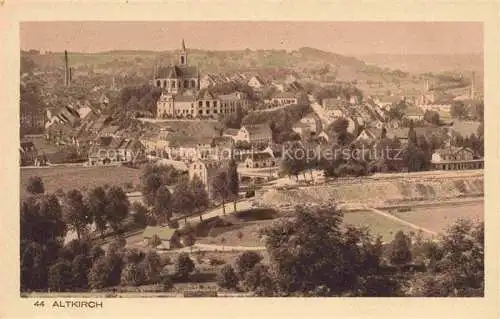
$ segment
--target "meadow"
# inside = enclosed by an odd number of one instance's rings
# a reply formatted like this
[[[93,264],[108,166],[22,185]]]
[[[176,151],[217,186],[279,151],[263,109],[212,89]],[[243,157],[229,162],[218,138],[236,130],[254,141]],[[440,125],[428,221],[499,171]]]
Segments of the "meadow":
[[[395,212],[391,214],[404,220],[438,233],[446,231],[446,229],[458,219],[470,219],[478,221],[484,221],[484,202],[482,201],[471,203],[467,203],[452,205],[446,205],[422,208],[416,208],[411,211],[405,212]]]
[[[25,168],[20,168],[20,195],[21,199],[27,196],[26,187],[30,177],[35,176],[41,177],[44,183],[46,192],[51,193],[61,190],[66,191],[74,189],[84,190],[99,186],[103,186],[107,184],[110,186],[119,186],[123,187],[125,191],[130,191],[138,186],[140,182],[141,170],[118,166],[100,167],[66,166],[64,167],[47,167]]]

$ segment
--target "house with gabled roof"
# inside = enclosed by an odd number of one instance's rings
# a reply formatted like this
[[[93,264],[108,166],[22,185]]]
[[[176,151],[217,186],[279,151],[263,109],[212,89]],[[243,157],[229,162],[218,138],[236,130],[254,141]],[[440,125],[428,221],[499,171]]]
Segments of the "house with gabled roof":
[[[266,83],[259,75],[253,75],[249,80],[247,84],[255,90],[258,91],[260,91],[265,87]]]
[[[251,154],[247,155],[245,161],[244,159],[244,164],[246,168],[268,168],[275,167],[280,164],[279,163],[279,159],[274,157],[273,155],[269,153],[263,152],[264,153]]]
[[[194,159],[188,166],[188,171],[189,179],[192,180],[196,176],[202,181],[209,195],[213,194],[212,193],[212,180],[220,170],[226,164],[225,161],[222,161],[210,159]]]
[[[455,170],[478,169],[482,169],[484,166],[484,159],[476,157],[474,153],[471,149],[466,147],[461,147],[449,146],[444,148],[438,149],[432,154],[431,163],[432,169],[437,170]]]
[[[234,137],[235,141],[244,141],[251,144],[267,144],[272,142],[272,132],[268,124],[260,124],[246,125],[242,126],[238,133],[238,135]]]

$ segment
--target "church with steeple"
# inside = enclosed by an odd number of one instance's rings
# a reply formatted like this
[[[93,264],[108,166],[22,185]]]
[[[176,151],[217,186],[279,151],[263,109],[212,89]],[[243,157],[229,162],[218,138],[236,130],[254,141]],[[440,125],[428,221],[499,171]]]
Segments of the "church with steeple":
[[[195,95],[199,89],[200,81],[200,76],[198,68],[195,66],[190,66],[188,63],[188,52],[187,52],[184,40],[182,40],[181,49],[178,56],[178,64],[160,67],[155,67],[153,82],[156,87],[162,88],[164,92],[172,94],[184,94]]]
[[[218,115],[233,113],[242,108],[246,108],[248,104],[248,99],[243,93],[235,92],[228,94],[213,95],[206,90],[200,90],[200,75],[198,67],[189,65],[188,52],[187,52],[184,40],[182,40],[181,49],[178,55],[178,61],[176,65],[172,65],[156,68],[154,74],[152,82],[154,86],[162,89],[162,94],[157,102],[156,117],[161,118],[184,119],[216,119]]]

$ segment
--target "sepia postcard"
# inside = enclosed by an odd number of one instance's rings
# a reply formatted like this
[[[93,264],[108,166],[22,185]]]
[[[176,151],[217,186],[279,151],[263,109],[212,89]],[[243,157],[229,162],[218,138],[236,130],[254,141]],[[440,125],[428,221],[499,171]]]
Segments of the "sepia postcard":
[[[0,10],[7,18],[0,26],[5,45],[1,81],[2,101],[8,114],[2,121],[3,144],[10,153],[4,161],[3,254],[6,288],[0,305],[2,318],[54,316],[150,317],[168,315],[175,318],[200,317],[445,317],[498,317],[497,192],[500,8],[496,2],[442,4],[364,3],[353,4],[357,14],[340,15],[346,6],[318,2],[301,13],[295,5],[262,1],[254,11],[250,3],[196,2],[182,4],[132,3],[51,6],[4,4]],[[327,9],[336,13],[315,15]],[[261,15],[266,8],[272,17]]]

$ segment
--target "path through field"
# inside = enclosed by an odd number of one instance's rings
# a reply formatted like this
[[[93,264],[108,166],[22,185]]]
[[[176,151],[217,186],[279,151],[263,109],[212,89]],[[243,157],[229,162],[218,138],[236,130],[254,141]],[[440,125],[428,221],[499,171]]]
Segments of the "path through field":
[[[420,231],[422,231],[429,234],[434,236],[438,235],[437,233],[433,231],[419,226],[412,223],[406,221],[386,212],[379,210],[374,208],[366,207],[366,209],[374,213],[393,220],[410,227]]]

